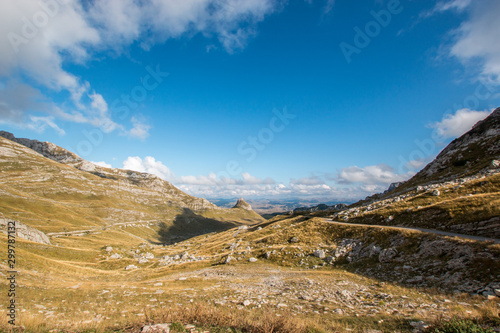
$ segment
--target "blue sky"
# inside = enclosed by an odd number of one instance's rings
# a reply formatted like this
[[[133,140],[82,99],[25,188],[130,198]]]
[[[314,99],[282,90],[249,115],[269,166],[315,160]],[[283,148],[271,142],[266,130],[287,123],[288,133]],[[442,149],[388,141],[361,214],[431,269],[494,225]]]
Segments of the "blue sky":
[[[0,4],[0,126],[18,136],[53,142],[101,165],[154,173],[193,195],[211,198],[314,198],[325,201],[357,199],[385,189],[390,183],[407,179],[426,164],[452,139],[464,133],[499,104],[500,45],[497,18],[500,14],[500,2],[493,0],[476,1],[464,0],[423,1],[393,0],[376,1],[318,0],[277,1],[271,0],[157,0],[153,1],[111,0],[78,1],[74,0],[21,0]]]

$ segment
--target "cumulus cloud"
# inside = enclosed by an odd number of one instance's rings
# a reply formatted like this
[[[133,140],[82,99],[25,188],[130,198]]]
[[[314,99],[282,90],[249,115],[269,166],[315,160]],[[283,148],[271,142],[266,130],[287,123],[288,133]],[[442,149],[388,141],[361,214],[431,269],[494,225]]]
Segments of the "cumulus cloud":
[[[170,180],[172,176],[171,170],[160,161],[157,161],[154,157],[148,156],[143,159],[137,156],[134,157],[128,157],[123,163],[123,169],[149,173],[157,176],[165,180]]]
[[[378,164],[380,165],[369,166],[362,168],[355,166],[344,168],[339,171],[337,177],[338,184],[352,184],[375,185],[388,185],[394,182],[397,182],[405,180],[409,178],[411,174],[397,174],[393,168],[384,164]]]
[[[35,118],[41,124],[38,128],[50,127],[62,133],[57,124],[58,120],[88,124],[100,128],[105,132],[119,130],[123,133],[141,139],[148,136],[149,126],[132,118],[133,127],[129,130],[112,120],[105,97],[91,89],[90,83],[67,70],[67,64],[84,64],[97,53],[112,50],[118,53],[137,42],[146,49],[158,43],[163,43],[170,38],[189,37],[199,33],[217,38],[229,53],[244,48],[248,38],[256,34],[256,24],[277,8],[275,0],[180,0],[98,0],[87,2],[76,0],[47,0],[41,1],[17,0],[4,2],[0,14],[0,29],[2,36],[0,43],[0,85],[17,85],[17,77],[20,85],[26,85],[28,81],[33,90],[42,90],[52,93],[65,92],[72,104],[52,105],[36,100],[27,105],[20,94],[14,95],[9,102],[0,106],[0,112],[7,115],[3,122],[22,127],[30,118],[36,105],[37,112],[44,113],[43,118]]]
[[[103,161],[96,162],[92,161],[90,162],[92,163],[99,166],[107,168],[112,168],[112,165],[107,163]]]
[[[462,135],[471,129],[478,121],[482,120],[488,116],[492,112],[488,111],[476,111],[464,108],[466,109],[457,110],[454,114],[449,114],[445,115],[441,121],[430,124],[429,127],[434,128],[437,132],[438,135],[444,139],[447,138],[453,138],[458,137]]]

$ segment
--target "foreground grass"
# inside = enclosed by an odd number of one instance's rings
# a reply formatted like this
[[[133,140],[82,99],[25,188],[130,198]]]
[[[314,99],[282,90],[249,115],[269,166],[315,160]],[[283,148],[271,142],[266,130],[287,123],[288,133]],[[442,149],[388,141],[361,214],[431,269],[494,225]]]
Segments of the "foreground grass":
[[[298,316],[286,311],[277,312],[275,309],[267,307],[252,311],[236,311],[211,305],[203,301],[183,306],[175,305],[166,309],[152,310],[146,311],[145,316],[140,318],[128,318],[114,325],[102,324],[93,322],[77,325],[61,325],[56,321],[35,319],[34,317],[25,317],[20,326],[13,327],[9,326],[4,318],[0,318],[0,332],[31,332],[35,333],[50,332],[139,332],[144,325],[159,323],[171,323],[173,333],[190,331],[184,328],[186,324],[192,324],[200,331],[208,331],[212,333],[303,333],[366,332],[370,330],[378,330],[384,332],[412,332],[414,327],[410,324],[415,320],[393,316],[353,317],[331,316],[319,316],[308,317]],[[492,317],[485,312],[482,316],[473,318],[456,316],[450,319],[434,318],[434,323],[425,331],[431,333],[492,333],[498,330],[500,322],[498,318]]]

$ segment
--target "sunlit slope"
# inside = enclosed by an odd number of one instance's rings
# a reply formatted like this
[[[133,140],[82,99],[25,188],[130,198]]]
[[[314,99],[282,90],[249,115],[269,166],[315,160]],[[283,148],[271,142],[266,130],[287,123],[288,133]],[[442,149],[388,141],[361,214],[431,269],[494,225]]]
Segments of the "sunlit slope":
[[[176,188],[171,184],[152,175],[130,171],[97,167],[92,171],[78,170],[79,165],[61,163],[45,157],[31,149],[0,136],[0,210],[5,217],[17,220],[47,233],[86,231],[118,224],[137,224],[152,223],[157,226],[161,222],[171,227],[177,216],[188,213],[201,218],[205,215],[211,218],[203,220],[208,223],[221,220],[229,226],[241,224],[251,224],[262,221],[261,217],[252,212],[235,210],[221,209],[205,200],[190,196]],[[220,229],[205,224],[205,228],[208,232]],[[188,230],[194,234],[199,234],[204,230]],[[85,165],[88,169],[88,162],[84,161]],[[64,154],[72,154],[64,150]]]

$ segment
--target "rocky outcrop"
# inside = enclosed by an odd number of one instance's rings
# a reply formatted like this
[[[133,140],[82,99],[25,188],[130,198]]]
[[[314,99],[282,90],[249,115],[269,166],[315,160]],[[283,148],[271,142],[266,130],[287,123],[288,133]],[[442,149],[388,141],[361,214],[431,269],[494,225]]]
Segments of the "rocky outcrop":
[[[17,237],[25,239],[31,241],[44,244],[50,245],[51,243],[48,236],[44,233],[36,229],[37,228],[30,227],[20,222],[14,220],[8,219],[0,218],[0,231],[8,234],[8,226],[15,226],[15,232]]]
[[[162,179],[155,175],[136,171],[119,169],[101,167],[83,159],[75,154],[50,142],[44,142],[23,138],[17,138],[11,133],[4,131],[0,131],[0,136],[29,148],[47,158],[56,162],[74,167],[79,170],[93,174],[102,178],[116,180],[120,182],[125,182],[132,185],[149,189],[160,193],[165,197],[170,198],[173,204],[178,207],[190,209],[194,211],[213,210],[220,210],[222,209],[205,199],[193,197],[183,192],[167,181]]]
[[[252,210],[252,209],[251,205],[246,202],[243,198],[239,198],[237,202],[233,208],[241,208],[247,210]]]
[[[486,174],[499,168],[500,150],[500,108],[497,108],[486,118],[478,123],[469,131],[460,137],[454,140],[428,165],[409,180],[398,186],[392,191],[387,191],[387,195],[397,195],[414,189],[418,186],[426,185],[438,182],[443,182],[474,175],[479,173]]]

